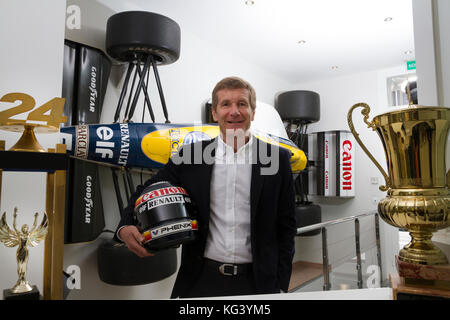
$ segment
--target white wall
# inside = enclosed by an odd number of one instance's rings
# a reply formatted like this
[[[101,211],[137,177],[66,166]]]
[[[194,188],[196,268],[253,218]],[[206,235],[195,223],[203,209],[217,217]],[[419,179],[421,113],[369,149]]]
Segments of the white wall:
[[[437,49],[437,79],[438,101],[440,106],[450,107],[450,25],[450,1],[438,0],[434,6],[433,17],[437,30],[435,33],[435,45]],[[450,245],[450,227],[443,230],[439,230],[433,240],[442,242]],[[450,166],[450,137],[447,139],[446,159],[447,171]],[[447,258],[450,258],[447,252]]]
[[[351,106],[359,102],[365,102],[371,107],[370,120],[376,115],[395,110],[394,107],[388,107],[386,82],[387,77],[407,74],[406,65],[381,70],[339,77],[308,83],[300,83],[293,86],[298,90],[309,90],[319,93],[321,106],[321,120],[308,126],[308,132],[314,132],[334,130],[349,130],[347,119],[347,114]],[[376,210],[377,206],[373,199],[383,199],[386,195],[377,188],[385,182],[382,175],[360,147],[356,144],[355,159],[355,184],[356,194],[354,198],[341,198],[311,197],[311,201],[320,205],[322,209],[322,221],[332,220]],[[328,250],[330,257],[330,264],[337,266],[345,259],[350,259],[355,256],[354,222],[342,224],[328,228]],[[381,235],[383,277],[387,278],[390,272],[395,271],[394,256],[398,251],[398,233],[396,229],[388,225],[380,219]],[[360,113],[361,109],[356,109],[353,113],[353,121],[356,129],[368,149],[387,172],[385,156],[382,143],[376,132],[367,128]],[[296,239],[296,251],[295,260],[312,261],[322,264],[322,252],[321,235],[311,237],[301,237]],[[369,248],[375,245],[374,221],[372,217],[361,218],[361,247]],[[378,177],[379,184],[371,184],[370,177]]]
[[[63,51],[65,15],[65,1],[55,0],[8,0],[1,2],[0,7],[1,16],[0,23],[1,36],[0,40],[2,44],[0,52],[0,96],[13,92],[21,92],[31,95],[36,101],[36,107],[41,105],[53,98],[61,96]],[[1,213],[6,212],[8,224],[12,226],[13,207],[18,206],[18,228],[25,224],[32,225],[34,212],[40,212],[40,219],[45,209],[45,173],[28,173],[4,172],[1,191]],[[1,244],[0,249],[1,262],[0,277],[0,289],[12,288],[17,279],[16,249],[7,248]],[[31,283],[37,285],[42,294],[43,266],[43,242],[38,247],[30,248],[30,253],[28,269],[28,278]],[[54,147],[57,142],[58,134],[39,134],[37,138],[44,148]],[[6,140],[6,150],[18,141],[20,134],[0,130],[0,140]],[[11,104],[0,103],[0,111],[11,108]],[[26,115],[21,115],[17,118],[24,119]]]
[[[450,65],[448,57],[450,53],[450,30],[449,26],[450,16],[450,3],[445,0],[413,0],[415,53],[418,81],[418,101],[421,105],[450,107]],[[317,91],[321,97],[321,121],[309,127],[309,132],[332,130],[348,130],[347,119],[347,112],[352,105],[358,102],[367,102],[371,107],[370,120],[377,114],[393,110],[386,107],[386,77],[408,73],[404,65],[395,68],[358,74],[310,83],[295,84],[295,89]],[[373,198],[382,198],[386,195],[379,191],[377,185],[370,184],[370,177],[378,177],[381,184],[384,181],[381,175],[358,145],[356,156],[356,183],[357,192],[354,199],[329,199],[316,197],[314,201],[322,206],[322,220],[329,220],[361,213],[369,209],[376,209]],[[391,272],[396,272],[394,257],[398,252],[398,230],[381,221],[383,276],[387,277]],[[335,261],[339,261],[339,256],[352,256],[354,248],[353,229],[349,226],[329,231],[329,251],[339,254],[335,256],[331,253],[331,265]],[[354,122],[362,140],[378,161],[386,169],[386,163],[382,146],[377,134],[366,128],[361,120],[357,126],[357,116],[361,117],[359,112],[354,112]],[[315,261],[321,263],[321,247],[320,236],[297,239],[295,260]],[[439,231],[439,240],[448,243],[450,238],[450,228]],[[446,151],[447,171],[449,167],[450,149],[448,141]],[[366,223],[368,229],[371,221]]]
[[[437,79],[436,74],[436,58],[433,31],[433,16],[432,0],[413,0],[414,39],[416,46],[416,63],[418,79],[417,78],[418,101],[419,104],[427,106],[434,106],[438,105]]]
[[[418,94],[419,104],[425,105],[450,107],[450,2],[445,0],[413,0],[414,30],[415,35],[414,40],[418,48],[416,55],[417,64],[418,86]],[[447,229],[438,231],[440,240],[446,243],[450,243],[450,226]],[[446,163],[448,171],[450,164],[450,138],[448,136],[446,154]]]
[[[413,0],[414,34],[414,39],[416,46],[416,61],[418,80],[418,94],[419,104],[434,106],[438,105],[443,106],[450,107],[450,59],[448,59],[450,52],[450,2],[443,0]]]
[[[433,18],[435,22],[435,28],[436,30],[434,40],[435,38],[437,69],[436,67],[437,75],[438,99],[439,105],[450,107],[450,61],[449,57],[450,53],[450,2],[443,0],[435,1],[433,14]]]
[[[181,31],[181,58],[173,64],[159,67],[159,71],[171,123],[200,123],[202,118],[203,104],[210,96],[215,83],[226,76],[235,75],[248,80],[255,88],[258,100],[273,105],[275,93],[288,88],[289,84],[248,61],[244,61],[233,53],[220,50],[203,41],[182,26]],[[92,243],[65,245],[64,267],[73,264],[79,265],[82,271],[81,290],[72,290],[68,299],[140,299],[169,298],[176,275],[153,284],[124,287],[114,286],[101,282],[97,274],[96,250],[98,246],[104,238],[111,238],[107,233]],[[76,4],[81,8],[81,29],[66,29],[66,38],[99,48],[105,51],[104,42],[107,18],[116,12],[97,1],[69,0],[66,5]],[[115,110],[126,71],[124,67],[117,64],[113,66],[107,90],[101,118],[101,123],[112,123]],[[101,168],[102,194],[107,229],[115,230],[119,217],[111,176],[109,169]],[[160,104],[158,92],[151,74],[149,93],[157,123],[165,121]],[[143,103],[138,103],[134,118],[137,123],[141,121]],[[147,112],[145,121],[151,121]],[[164,14],[155,8],[154,12]],[[136,184],[140,179],[136,175]]]

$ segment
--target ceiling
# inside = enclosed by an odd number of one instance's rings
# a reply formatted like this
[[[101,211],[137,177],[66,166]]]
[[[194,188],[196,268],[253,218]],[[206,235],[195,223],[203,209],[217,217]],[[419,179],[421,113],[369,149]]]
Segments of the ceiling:
[[[183,37],[183,30],[187,31],[223,50],[228,50],[254,64],[258,65],[289,82],[296,83],[397,66],[414,59],[414,44],[412,14],[412,0],[253,0],[254,4],[250,6],[246,5],[244,0],[102,0],[98,1],[116,11],[143,10],[159,13],[170,17],[180,25]],[[389,16],[391,21],[385,21]]]

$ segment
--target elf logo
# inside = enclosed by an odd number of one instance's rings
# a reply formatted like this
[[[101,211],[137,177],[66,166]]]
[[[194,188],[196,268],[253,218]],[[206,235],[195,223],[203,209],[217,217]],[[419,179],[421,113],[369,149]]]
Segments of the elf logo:
[[[115,144],[115,143],[110,141],[113,137],[113,130],[110,128],[105,126],[101,126],[97,128],[96,133],[98,137],[100,140],[96,142],[96,146],[95,153],[101,154],[101,158],[107,158],[112,159],[113,157],[113,151]]]

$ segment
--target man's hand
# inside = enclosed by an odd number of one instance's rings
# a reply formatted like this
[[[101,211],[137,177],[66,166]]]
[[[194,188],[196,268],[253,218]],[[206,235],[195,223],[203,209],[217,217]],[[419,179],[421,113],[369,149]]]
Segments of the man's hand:
[[[153,256],[153,254],[149,253],[142,245],[143,240],[144,242],[144,237],[138,230],[136,226],[130,225],[122,228],[119,232],[119,236],[122,241],[127,245],[128,249],[134,253],[138,256],[142,258],[144,257]]]

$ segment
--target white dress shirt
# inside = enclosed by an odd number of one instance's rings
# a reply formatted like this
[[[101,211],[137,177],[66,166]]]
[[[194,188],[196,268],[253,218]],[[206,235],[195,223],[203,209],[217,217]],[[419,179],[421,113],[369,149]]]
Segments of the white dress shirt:
[[[250,134],[250,140],[235,153],[232,147],[226,144],[220,136],[218,138],[218,143],[215,156],[215,160],[212,172],[210,191],[210,211],[209,234],[207,240],[204,257],[221,262],[239,264],[252,262],[252,258],[250,236],[250,193],[252,166],[252,150],[253,138]]]

